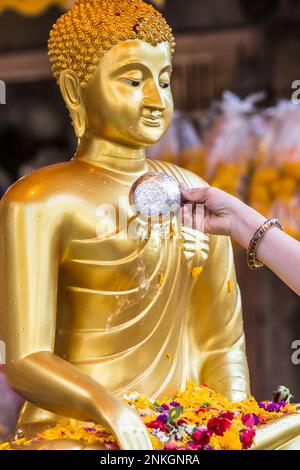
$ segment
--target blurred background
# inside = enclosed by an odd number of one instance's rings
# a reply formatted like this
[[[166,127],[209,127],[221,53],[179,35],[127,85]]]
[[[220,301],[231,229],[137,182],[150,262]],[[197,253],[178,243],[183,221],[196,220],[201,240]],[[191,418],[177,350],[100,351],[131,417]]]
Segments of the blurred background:
[[[151,2],[164,12],[176,35],[177,42],[172,83],[176,109],[173,124],[160,144],[149,150],[148,156],[173,162],[192,170],[213,184],[240,197],[268,216],[278,216],[291,235],[300,238],[300,108],[297,103],[300,75],[300,0],[159,0]],[[47,57],[47,40],[51,26],[62,12],[72,4],[72,0],[0,0],[0,104],[0,195],[17,179],[38,167],[70,159],[75,152],[76,142],[68,115],[56,84],[51,75]],[[243,298],[245,328],[253,394],[259,399],[271,399],[273,390],[282,384],[290,388],[296,402],[300,402],[300,366],[292,363],[292,343],[300,338],[300,300],[266,269],[252,274],[246,266],[245,253],[235,246],[238,278]],[[0,371],[0,437],[4,438],[13,427],[21,400],[8,386],[3,367]]]

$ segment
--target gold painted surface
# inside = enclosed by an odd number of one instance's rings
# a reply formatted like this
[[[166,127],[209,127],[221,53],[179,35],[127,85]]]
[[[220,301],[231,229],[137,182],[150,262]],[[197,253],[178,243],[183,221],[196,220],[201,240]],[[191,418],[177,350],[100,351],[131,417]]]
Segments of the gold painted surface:
[[[191,187],[206,184],[194,174],[170,164],[145,160],[144,148],[158,141],[168,128],[173,113],[173,104],[170,85],[172,47],[167,41],[154,45],[137,38],[119,42],[101,58],[91,83],[83,89],[74,70],[63,70],[59,77],[60,88],[69,111],[79,140],[76,154],[70,162],[47,167],[30,174],[11,187],[0,203],[1,311],[0,336],[6,343],[8,376],[13,387],[27,399],[19,417],[18,425],[27,437],[38,426],[63,422],[70,418],[102,424],[115,434],[122,449],[150,449],[151,442],[139,415],[120,400],[122,394],[131,388],[153,398],[183,390],[187,379],[205,383],[233,401],[242,399],[250,393],[240,294],[236,281],[231,242],[226,237],[202,236],[197,238],[195,231],[181,225],[175,218],[172,229],[164,239],[153,230],[146,240],[143,226],[134,221],[137,237],[124,237],[132,212],[128,200],[130,188],[136,179],[148,171],[163,171]],[[276,447],[285,435],[287,441],[299,434],[300,416],[296,415],[288,433],[283,419],[276,438],[268,446]],[[114,207],[123,222],[112,230],[113,217],[108,208]],[[78,448],[78,443],[67,442],[65,448]],[[267,441],[263,435],[260,443],[264,446]]]
[[[44,9],[48,7],[53,5],[65,7],[70,4],[70,0],[0,0],[0,13],[6,9],[13,9],[23,14],[28,15],[35,15],[39,13]]]

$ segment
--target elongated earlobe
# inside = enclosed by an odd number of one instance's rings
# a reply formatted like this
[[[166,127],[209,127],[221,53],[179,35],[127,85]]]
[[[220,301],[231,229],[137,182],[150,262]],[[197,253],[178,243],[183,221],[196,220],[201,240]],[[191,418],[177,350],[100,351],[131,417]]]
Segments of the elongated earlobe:
[[[70,70],[66,70],[61,73],[59,80],[59,84],[62,95],[69,110],[72,121],[77,138],[82,138],[87,128],[87,119],[85,109],[82,98],[81,91],[81,87],[77,76],[74,71]]]
[[[77,110],[79,111],[74,111],[70,112],[71,117],[73,124],[75,133],[77,137],[78,138],[82,138],[84,135],[86,131],[87,126],[85,112],[82,112],[82,110]]]

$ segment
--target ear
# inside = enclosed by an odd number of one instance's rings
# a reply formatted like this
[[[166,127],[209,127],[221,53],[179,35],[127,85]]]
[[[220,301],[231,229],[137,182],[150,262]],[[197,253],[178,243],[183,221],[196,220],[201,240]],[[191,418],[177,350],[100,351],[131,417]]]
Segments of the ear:
[[[60,75],[59,80],[59,84],[62,95],[70,113],[76,135],[80,139],[85,133],[87,126],[87,118],[83,101],[82,97],[81,86],[78,78],[75,72],[71,70],[64,70]]]

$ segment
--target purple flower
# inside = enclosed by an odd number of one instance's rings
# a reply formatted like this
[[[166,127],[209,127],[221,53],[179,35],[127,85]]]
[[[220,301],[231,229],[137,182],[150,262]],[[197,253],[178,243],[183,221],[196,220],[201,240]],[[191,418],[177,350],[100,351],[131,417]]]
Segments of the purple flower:
[[[157,416],[157,420],[162,421],[160,422],[166,423],[168,419],[168,416],[165,414],[161,414]]]
[[[84,430],[88,432],[94,432],[97,430],[95,428],[91,427],[85,427]]]
[[[279,407],[278,403],[271,403],[267,405],[266,410],[269,412],[278,412],[276,413],[280,412],[280,405]]]
[[[171,403],[170,401],[170,406],[175,407],[179,407],[180,405],[180,403],[172,401]]]
[[[211,445],[205,445],[200,449],[203,450],[209,451],[213,450],[213,447]]]
[[[287,405],[287,402],[282,400],[283,401],[279,401],[277,404],[281,407],[279,408],[284,407]]]
[[[163,410],[168,411],[169,410],[169,406],[166,404],[162,404],[161,407]]]
[[[259,408],[266,409],[265,405],[263,404],[265,403],[259,402],[258,404]]]

